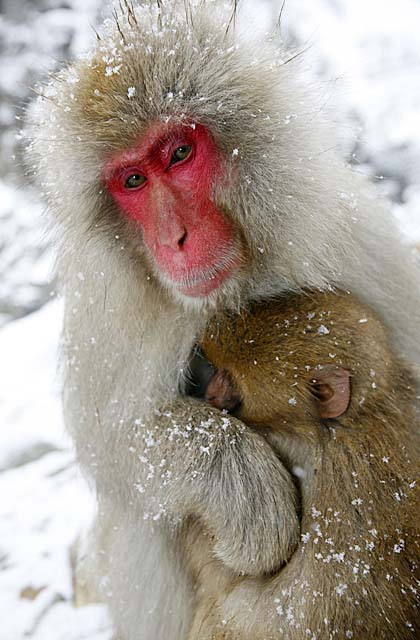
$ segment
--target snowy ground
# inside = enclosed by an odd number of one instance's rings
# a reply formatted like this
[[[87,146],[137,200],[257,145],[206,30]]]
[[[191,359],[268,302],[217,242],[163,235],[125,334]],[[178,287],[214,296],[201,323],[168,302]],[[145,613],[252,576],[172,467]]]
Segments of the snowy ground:
[[[0,640],[18,640],[28,637],[38,640],[105,640],[109,638],[106,616],[101,607],[88,607],[77,610],[73,608],[69,550],[79,533],[88,523],[93,511],[92,499],[85,484],[79,476],[67,439],[63,433],[56,370],[56,358],[62,304],[55,301],[33,315],[10,324],[0,332],[0,352],[3,365],[0,372],[0,493]]]
[[[0,326],[7,322],[0,332],[0,640],[109,640],[110,634],[106,613],[101,606],[74,609],[68,549],[92,516],[93,504],[88,489],[78,474],[68,442],[63,432],[56,368],[56,356],[62,307],[55,299],[36,313],[19,320],[9,321],[40,306],[49,299],[53,288],[49,283],[52,257],[48,239],[41,231],[42,206],[35,193],[27,189],[17,191],[10,176],[0,182]],[[347,149],[363,163],[361,170],[384,177],[378,185],[393,198],[393,210],[410,244],[420,240],[420,49],[417,26],[420,22],[420,1],[402,0],[397,3],[377,0],[288,0],[283,17],[284,29],[301,42],[310,42],[311,50],[306,53],[308,70],[312,78],[320,78],[327,98],[332,100],[335,93],[344,105]],[[66,23],[57,1],[50,0],[53,15],[39,14],[35,45],[46,59],[55,32],[62,40]],[[74,10],[70,28],[83,35],[98,3],[90,0],[87,14],[82,0],[70,0]],[[260,19],[269,22],[278,11],[269,0],[257,2]],[[47,29],[51,42],[39,37]],[[7,148],[11,138],[4,138],[3,151]],[[5,24],[0,13],[0,35]],[[28,67],[31,61],[26,55],[23,62]]]

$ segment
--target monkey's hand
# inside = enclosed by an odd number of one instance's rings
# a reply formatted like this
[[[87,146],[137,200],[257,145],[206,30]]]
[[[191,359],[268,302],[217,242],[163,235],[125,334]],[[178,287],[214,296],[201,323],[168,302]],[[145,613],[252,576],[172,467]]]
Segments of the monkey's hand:
[[[256,576],[275,572],[290,558],[298,543],[300,532],[297,492],[291,476],[263,438],[242,425],[239,421],[229,418],[229,429],[240,431],[224,443],[215,454],[212,466],[206,470],[202,489],[207,503],[205,517],[209,530],[215,533],[214,552],[221,561],[236,572]]]
[[[183,398],[157,416],[151,429],[149,423],[145,432],[139,431],[136,438],[143,433],[144,441],[150,443],[143,453],[149,467],[158,468],[161,480],[160,505],[164,504],[164,511],[181,518],[193,515],[200,518],[215,538],[214,552],[219,559],[238,574],[261,575],[274,572],[288,560],[296,547],[299,536],[298,502],[296,489],[291,477],[264,438],[236,419],[190,398]],[[159,495],[154,482],[154,498]],[[157,453],[160,458],[152,460]]]

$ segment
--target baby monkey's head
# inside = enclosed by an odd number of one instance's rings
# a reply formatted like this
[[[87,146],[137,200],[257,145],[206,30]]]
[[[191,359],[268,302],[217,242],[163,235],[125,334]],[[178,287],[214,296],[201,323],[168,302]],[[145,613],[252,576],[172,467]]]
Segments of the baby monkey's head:
[[[239,314],[224,314],[216,317],[207,328],[201,344],[202,352],[214,367],[214,373],[207,382],[204,395],[208,402],[221,409],[227,409],[249,424],[270,426],[291,420],[335,419],[345,416],[354,417],[362,411],[373,411],[382,402],[390,397],[400,385],[401,373],[390,347],[387,332],[373,312],[350,295],[342,292],[333,293],[311,292],[273,301],[256,303],[250,309]]]

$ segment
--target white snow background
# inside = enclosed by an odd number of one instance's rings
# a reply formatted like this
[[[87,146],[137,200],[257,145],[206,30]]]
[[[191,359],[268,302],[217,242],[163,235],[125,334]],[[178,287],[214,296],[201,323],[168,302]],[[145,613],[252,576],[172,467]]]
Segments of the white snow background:
[[[80,531],[86,527],[94,509],[92,497],[78,473],[71,448],[63,430],[59,398],[59,381],[56,366],[62,308],[62,301],[47,302],[54,290],[51,271],[52,251],[42,225],[43,206],[33,189],[26,186],[18,161],[19,151],[15,135],[15,118],[21,115],[15,104],[25,101],[28,86],[59,58],[75,55],[87,45],[98,17],[99,0],[40,0],[36,2],[0,0],[0,326],[0,478],[0,640],[110,640],[111,634],[106,613],[101,605],[78,608],[73,607],[69,549]],[[374,176],[379,188],[392,198],[392,209],[410,245],[420,243],[420,41],[417,30],[420,23],[420,0],[287,0],[282,17],[282,30],[291,41],[309,47],[304,54],[310,80],[318,84],[327,99],[343,106],[344,118],[337,118],[347,135],[346,153],[361,165],[356,169]],[[268,28],[280,13],[281,1],[249,0],[252,27]]]

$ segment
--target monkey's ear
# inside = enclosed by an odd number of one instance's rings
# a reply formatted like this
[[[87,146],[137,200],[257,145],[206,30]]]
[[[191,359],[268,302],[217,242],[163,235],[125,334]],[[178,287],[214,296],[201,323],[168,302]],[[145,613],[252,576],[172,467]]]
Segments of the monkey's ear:
[[[348,408],[351,398],[350,379],[350,375],[349,371],[343,368],[332,365],[326,365],[319,369],[311,380],[311,392],[314,397],[319,417],[322,419],[330,419],[337,418],[343,415]]]

